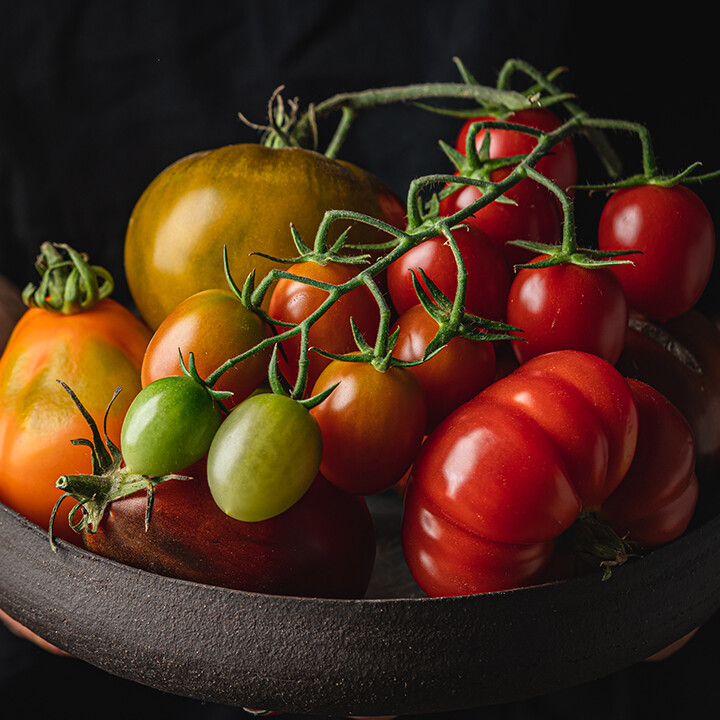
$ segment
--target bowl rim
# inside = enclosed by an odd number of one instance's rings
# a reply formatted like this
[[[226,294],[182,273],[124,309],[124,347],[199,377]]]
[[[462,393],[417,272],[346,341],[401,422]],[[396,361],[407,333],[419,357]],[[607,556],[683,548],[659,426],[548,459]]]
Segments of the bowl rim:
[[[116,562],[59,539],[57,553],[51,552],[46,531],[0,503],[0,608],[49,642],[110,673],[174,694],[227,705],[271,708],[280,712],[372,715],[450,711],[529,698],[596,679],[648,657],[704,623],[720,606],[720,514],[674,541],[620,567],[606,583],[594,575],[481,595],[346,599],[279,596],[222,588],[158,575]],[[163,615],[169,622],[152,621]]]

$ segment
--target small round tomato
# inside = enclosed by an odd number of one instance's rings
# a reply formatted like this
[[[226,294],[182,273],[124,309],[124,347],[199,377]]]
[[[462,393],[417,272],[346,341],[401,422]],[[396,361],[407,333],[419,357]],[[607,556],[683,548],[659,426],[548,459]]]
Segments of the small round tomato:
[[[511,279],[510,270],[501,251],[476,224],[470,223],[452,232],[463,260],[468,277],[466,286],[465,307],[466,311],[477,316],[500,321],[504,320],[507,298]],[[419,302],[412,280],[413,271],[421,268],[438,287],[444,295],[452,301],[457,289],[457,265],[451,248],[443,234],[422,242],[407,252],[388,267],[387,274],[388,288],[393,305],[400,315]],[[416,271],[417,278],[424,288],[425,283]]]
[[[220,408],[206,387],[188,376],[172,376],[158,379],[141,390],[130,405],[122,426],[120,444],[124,462],[130,471],[143,475],[158,476],[176,473],[202,458],[206,453],[222,419]]]
[[[253,522],[269,519],[287,510],[304,495],[317,475],[323,450],[323,439],[317,422],[304,406],[291,398],[273,393],[260,393],[250,397],[231,411],[214,437],[208,453],[207,472],[209,486],[216,503],[225,513],[238,520]]]
[[[153,335],[144,356],[141,373],[143,387],[162,377],[182,374],[179,351],[186,365],[192,351],[198,374],[205,379],[226,361],[241,354],[255,346],[270,335],[270,330],[258,315],[245,308],[234,294],[227,290],[209,289],[192,295],[177,306],[163,321]],[[265,348],[226,371],[214,385],[214,389],[234,393],[223,401],[227,407],[233,407],[251,394],[266,377],[271,350]]]
[[[313,389],[315,395],[337,384],[329,396],[310,410],[322,431],[323,449],[320,470],[324,477],[341,489],[357,494],[373,494],[386,490],[401,479],[414,460],[422,442],[426,425],[426,410],[422,387],[416,377],[408,369],[392,366],[380,373],[371,363],[335,360],[324,370]]]
[[[598,243],[601,250],[639,251],[643,253],[627,256],[635,265],[620,265],[613,268],[624,289],[630,306],[640,313],[655,320],[666,321],[683,313],[693,307],[703,292],[711,275],[715,251],[715,234],[713,222],[707,207],[693,191],[683,186],[666,187],[650,185],[643,185],[616,191],[610,196],[601,213],[598,230]]]
[[[309,332],[309,346],[337,354],[345,354],[357,350],[352,331],[351,318],[369,343],[374,343],[379,324],[379,312],[377,303],[367,286],[362,285],[345,294],[326,311],[312,326]],[[278,281],[271,295],[268,312],[271,318],[290,323],[299,324],[317,310],[328,297],[327,290],[314,287],[300,280],[282,278]],[[359,272],[354,265],[334,263],[320,264],[313,262],[303,262],[290,266],[288,273],[333,285],[341,285],[352,279]],[[281,342],[286,358],[279,354],[278,365],[282,373],[291,384],[297,379],[301,342],[299,333]],[[330,363],[330,359],[310,350],[308,354],[308,368],[306,388],[312,388],[323,369]],[[286,328],[278,324],[277,330],[280,334]]]
[[[454,337],[435,355],[421,364],[406,368],[417,377],[424,390],[427,412],[427,429],[433,428],[445,417],[462,404],[473,397],[493,381],[496,366],[493,342],[472,340],[459,335]],[[393,357],[406,361],[420,360],[423,356],[426,348],[438,331],[438,324],[425,310],[422,305],[415,305],[402,313],[392,330],[400,330],[393,351]]]
[[[484,232],[502,251],[510,267],[526,262],[534,256],[530,251],[506,244],[511,241],[522,240],[553,245],[560,243],[562,236],[562,218],[557,202],[549,190],[531,179],[525,178],[503,194],[510,202],[494,201],[484,206],[463,222],[477,224]],[[466,185],[440,202],[440,215],[450,216],[478,200],[482,193],[478,186]],[[491,181],[500,182],[511,172],[511,168],[499,168],[490,174]]]
[[[535,167],[541,173],[547,177],[565,191],[577,183],[577,161],[574,146],[570,138],[566,138],[552,148],[548,154],[539,160]],[[497,158],[529,154],[539,142],[535,136],[520,131],[491,128],[487,130],[481,129],[476,136],[476,147],[480,148],[486,132],[490,135],[489,158]],[[549,133],[560,127],[562,123],[550,110],[543,108],[532,108],[512,113],[502,121],[523,125]],[[483,116],[468,119],[460,130],[456,142],[456,150],[465,155],[467,150],[467,134],[473,122],[499,120],[497,116]]]
[[[523,268],[516,275],[509,292],[507,315],[508,323],[521,329],[520,339],[512,341],[513,350],[521,363],[537,355],[556,350],[572,349],[593,353],[613,364],[617,361],[623,348],[628,319],[628,306],[622,287],[608,267],[586,268],[569,263],[541,268]],[[543,260],[544,255],[532,262]]]

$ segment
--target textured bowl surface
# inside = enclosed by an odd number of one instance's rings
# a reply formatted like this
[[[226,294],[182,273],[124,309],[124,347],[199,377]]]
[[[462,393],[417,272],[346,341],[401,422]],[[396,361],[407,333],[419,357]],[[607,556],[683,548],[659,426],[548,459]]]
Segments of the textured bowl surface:
[[[119,564],[61,542],[57,553],[51,552],[46,533],[0,504],[0,607],[50,642],[109,672],[171,693],[218,703],[299,713],[338,714],[422,713],[467,708],[528,698],[592,680],[630,665],[658,651],[707,620],[720,606],[720,518],[713,518],[675,542],[615,570],[605,583],[596,575],[521,590],[455,598],[424,598],[404,567],[397,537],[400,499],[392,495],[374,498],[371,505],[378,535],[378,559],[367,600],[320,600],[239,592],[159,576]]]

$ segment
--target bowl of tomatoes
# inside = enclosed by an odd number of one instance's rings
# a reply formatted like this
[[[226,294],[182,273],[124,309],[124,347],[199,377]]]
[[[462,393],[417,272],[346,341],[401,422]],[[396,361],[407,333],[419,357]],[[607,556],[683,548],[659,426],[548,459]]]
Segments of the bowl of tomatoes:
[[[698,628],[720,607],[720,529],[714,480],[720,459],[720,331],[695,305],[709,282],[715,241],[710,214],[692,189],[693,171],[666,178],[648,161],[643,174],[610,186],[596,248],[581,248],[575,239],[573,210],[577,178],[573,133],[594,135],[612,125],[588,117],[563,95],[565,120],[538,104],[536,82],[526,94],[497,88],[490,108],[467,121],[449,154],[453,172],[413,181],[405,204],[365,170],[299,145],[315,115],[298,119],[292,148],[270,133],[268,145],[232,146],[186,156],[165,170],[143,192],[128,222],[124,268],[135,305],[131,310],[112,300],[113,276],[68,246],[45,243],[37,263],[42,279],[23,293],[29,309],[14,326],[0,361],[0,608],[50,643],[110,673],[171,693],[227,705],[301,713],[373,715],[447,711],[526,699],[607,675],[663,651]],[[668,294],[668,273],[682,267],[685,283]],[[462,94],[484,94],[469,80]],[[346,109],[369,98],[350,94]]]

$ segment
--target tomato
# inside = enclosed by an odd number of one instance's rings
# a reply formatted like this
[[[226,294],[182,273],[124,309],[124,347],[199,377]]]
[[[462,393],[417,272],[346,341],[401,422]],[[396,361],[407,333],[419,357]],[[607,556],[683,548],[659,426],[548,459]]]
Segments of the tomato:
[[[574,146],[569,137],[554,146],[548,154],[539,160],[535,166],[538,171],[546,176],[566,192],[577,183],[577,161]],[[515,112],[504,118],[493,116],[483,116],[467,120],[459,132],[456,142],[456,148],[461,154],[466,154],[467,147],[467,135],[471,125],[477,121],[491,121],[501,119],[507,122],[523,125],[549,133],[560,127],[562,123],[550,110],[543,108],[531,108]],[[476,136],[476,147],[480,148],[486,132],[490,134],[489,158],[497,158],[529,154],[538,143],[537,137],[518,131],[491,128],[487,130],[481,129]]]
[[[406,489],[401,538],[407,563],[417,582],[429,595],[453,595],[501,590],[538,583],[549,569],[557,540],[575,523],[582,512],[597,511],[608,496],[619,486],[631,465],[638,438],[638,415],[631,389],[620,373],[600,357],[577,351],[560,351],[533,358],[509,375],[493,384],[444,420],[425,440]]]
[[[602,504],[601,515],[619,533],[647,548],[659,547],[682,534],[692,518],[698,497],[698,482],[695,473],[695,451],[691,428],[680,411],[660,393],[645,383],[632,379],[628,380],[639,415],[639,430],[638,441],[632,464],[620,485]]]
[[[119,443],[121,425],[128,407],[140,388],[140,366],[151,332],[135,315],[110,298],[106,298],[91,309],[69,315],[60,315],[36,308],[29,309],[19,321],[0,360],[0,500],[40,526],[47,528],[52,509],[62,493],[54,485],[60,475],[90,473],[91,459],[87,448],[70,444],[73,439],[87,437],[88,430],[86,422],[57,380],[66,381],[99,424],[117,386],[123,387],[108,415],[107,429],[112,442]],[[78,535],[70,529],[65,514],[61,513],[55,523],[56,535],[71,542],[79,543]]]
[[[368,585],[375,555],[374,525],[364,499],[343,493],[318,475],[301,499],[285,512],[271,519],[249,523],[233,519],[218,508],[208,488],[203,463],[184,472],[193,478],[189,480],[168,480],[156,488],[151,522],[145,531],[145,493],[141,492],[113,502],[95,534],[85,532],[84,541],[89,550],[124,563],[166,576],[245,591],[310,597],[353,598],[362,597]]]
[[[345,294],[326,311],[312,326],[309,332],[309,346],[337,354],[347,354],[357,350],[352,331],[351,318],[367,341],[374,345],[380,318],[378,306],[369,288],[362,285]],[[296,324],[302,322],[321,306],[328,296],[327,291],[309,285],[300,280],[280,279],[272,292],[268,312],[273,319]],[[360,271],[353,265],[334,263],[320,264],[312,262],[303,262],[290,266],[288,273],[334,285],[340,285],[349,281]],[[279,368],[288,381],[294,384],[297,378],[301,344],[300,333],[281,342],[285,357],[279,356]],[[311,389],[324,368],[330,363],[330,359],[310,350],[306,389]],[[277,330],[280,334],[285,328],[278,324]]]
[[[313,389],[314,395],[338,384],[329,396],[310,410],[322,431],[323,449],[320,471],[331,483],[348,492],[368,495],[386,490],[400,480],[412,463],[422,442],[426,424],[426,410],[422,387],[416,377],[408,369],[392,366],[381,373],[370,363],[335,360],[324,370]]]
[[[512,341],[513,350],[521,363],[537,355],[556,350],[571,349],[594,353],[614,365],[622,351],[628,319],[628,307],[622,286],[608,267],[585,268],[569,263],[542,268],[523,268],[518,271],[509,291],[507,314],[508,323],[523,330],[518,335],[521,339]],[[546,257],[542,256],[532,262],[538,262]]]
[[[192,378],[185,376],[171,376],[158,379],[142,389],[135,398],[129,407],[122,426],[120,445],[124,462],[131,472],[142,475],[159,476],[176,473],[205,456],[222,419],[220,408],[206,387]]]
[[[643,254],[629,256],[635,266],[622,265],[612,268],[624,288],[630,307],[652,319],[665,321],[678,316],[692,308],[706,287],[712,271],[715,249],[715,232],[711,216],[703,202],[692,190],[682,186],[666,187],[650,185],[642,185],[616,191],[610,197],[602,210],[598,230],[598,242],[600,250],[616,250],[639,251]]]
[[[720,331],[712,321],[696,310],[689,311],[664,323],[632,318],[628,327],[623,351],[616,366],[625,376],[635,378],[649,384],[669,399],[683,414],[692,428],[696,455],[696,471],[701,479],[713,477],[720,465]],[[704,487],[715,486],[713,482]]]
[[[288,397],[271,393],[261,393],[252,396],[239,405],[229,414],[216,434],[209,449],[207,461],[208,483],[214,499],[222,510],[235,519],[250,522],[265,520],[280,514],[298,501],[311,485],[318,471],[323,448],[323,441],[318,423],[303,405]]]
[[[193,154],[178,160],[160,173],[143,192],[130,217],[125,244],[125,268],[130,292],[141,315],[153,330],[184,299],[201,290],[226,287],[223,264],[223,246],[227,246],[230,269],[240,284],[253,268],[259,279],[277,264],[251,253],[258,252],[287,259],[297,255],[290,229],[291,223],[310,246],[326,210],[354,210],[404,228],[404,207],[380,181],[350,163],[332,160],[316,152],[295,148],[273,149],[254,144],[239,144]],[[360,222],[350,231],[349,242],[362,243],[388,240],[387,236]],[[331,241],[352,223],[335,222],[332,226]]]
[[[511,241],[522,240],[553,245],[560,243],[562,236],[562,217],[556,201],[550,191],[527,177],[509,189],[503,195],[512,202],[493,201],[476,212],[464,222],[468,224],[476,223],[483,231],[502,251],[510,267],[528,261],[535,255],[530,251],[506,244]],[[440,202],[440,215],[451,216],[476,201],[482,194],[478,186],[466,185]],[[505,179],[512,170],[501,167],[490,174],[490,180],[497,183]]]
[[[454,337],[434,356],[422,363],[408,368],[419,380],[424,392],[427,411],[427,429],[433,428],[447,415],[489,385],[493,380],[496,368],[493,342],[472,340],[459,335]],[[392,355],[399,360],[410,361],[421,359],[428,345],[438,331],[438,324],[425,310],[422,305],[415,305],[403,313],[394,325],[393,330],[400,330]]]
[[[179,355],[180,350],[186,366],[192,351],[198,373],[204,380],[229,359],[240,355],[255,346],[270,335],[270,330],[259,316],[245,308],[232,292],[219,289],[210,289],[194,294],[179,304],[163,321],[154,333],[144,356],[141,373],[143,387],[162,377],[182,374]],[[267,349],[258,352],[226,371],[214,386],[216,390],[233,392],[232,396],[224,400],[225,407],[233,407],[251,394],[266,377],[271,350]]]
[[[466,311],[477,316],[500,321],[504,320],[508,293],[511,279],[510,270],[501,251],[476,224],[471,223],[452,232],[463,260],[468,277],[466,288],[465,305]],[[422,242],[407,252],[388,267],[387,276],[388,288],[393,305],[400,315],[419,302],[412,280],[412,274],[415,270],[417,278],[425,288],[425,284],[416,270],[421,267],[443,294],[452,301],[455,295],[457,286],[457,265],[452,251],[445,236],[439,235]]]

